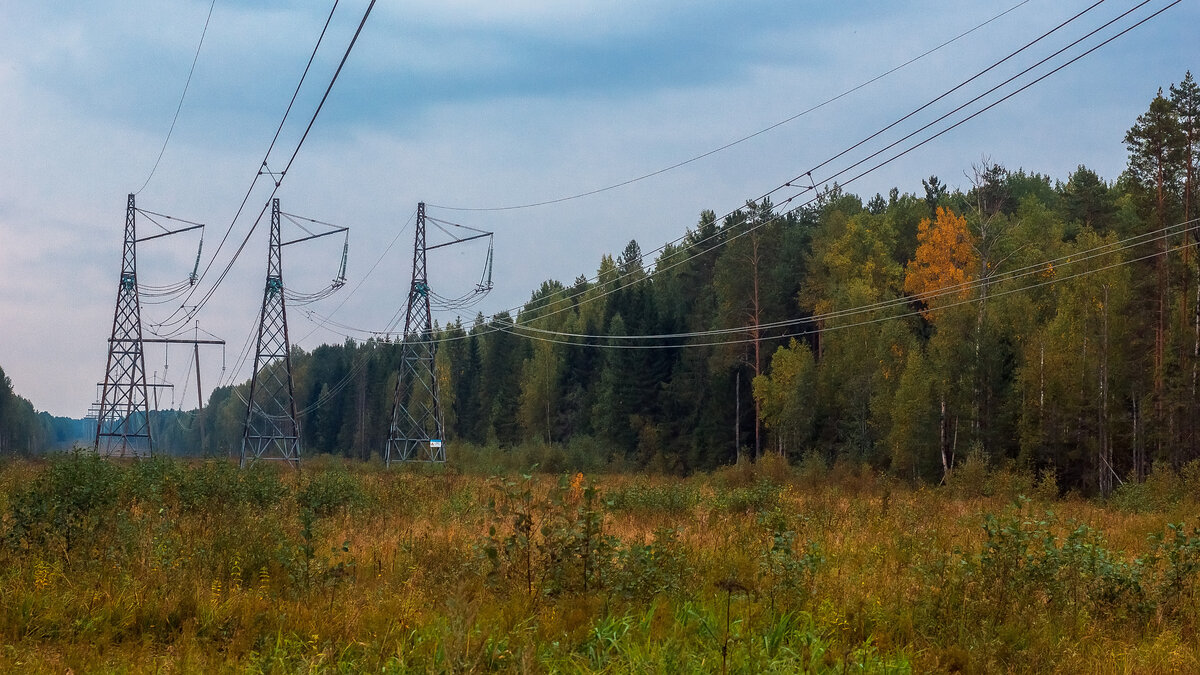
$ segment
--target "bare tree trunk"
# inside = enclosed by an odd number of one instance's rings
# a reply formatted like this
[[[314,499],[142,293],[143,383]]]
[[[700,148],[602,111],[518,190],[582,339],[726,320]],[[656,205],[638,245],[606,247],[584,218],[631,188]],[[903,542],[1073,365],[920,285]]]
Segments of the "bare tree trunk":
[[[1141,432],[1141,420],[1139,403],[1136,391],[1131,394],[1133,433],[1133,479],[1138,482],[1141,482],[1143,478],[1143,456],[1144,452],[1142,444],[1143,440]]]
[[[1187,307],[1191,278],[1190,253],[1190,227],[1183,230],[1181,254],[1183,264],[1182,277],[1182,286],[1179,298],[1178,362],[1176,372],[1182,375],[1188,361],[1185,336],[1188,328],[1188,314]],[[1177,459],[1177,471],[1182,464],[1182,451],[1186,444],[1190,443],[1190,429],[1195,425],[1186,411],[1187,406],[1176,404],[1171,407],[1172,419],[1179,417],[1178,433],[1172,436],[1173,454]]]
[[[1194,311],[1194,339],[1192,357],[1191,385],[1189,403],[1190,412],[1188,416],[1191,421],[1192,436],[1189,440],[1190,457],[1196,457],[1196,432],[1197,424],[1195,419],[1198,411],[1196,407],[1198,378],[1200,374],[1197,369],[1200,364],[1200,282],[1196,287],[1196,295]]]
[[[950,465],[953,466],[956,457],[958,433],[958,424],[959,420],[957,416],[954,419],[954,431],[952,437],[950,459]]]
[[[1164,408],[1164,367],[1167,295],[1168,291],[1167,278],[1167,263],[1168,243],[1166,235],[1164,179],[1164,168],[1159,162],[1157,174],[1157,190],[1158,222],[1161,234],[1159,241],[1160,252],[1156,259],[1157,287],[1157,314],[1155,332],[1154,391],[1154,414],[1156,455],[1161,456],[1163,441],[1161,428],[1165,421]]]
[[[760,240],[756,230],[751,236],[753,279],[753,321],[754,373],[756,377],[761,375],[762,364],[761,355],[761,312],[759,275],[760,259],[759,250]],[[755,396],[755,447],[754,458],[756,463],[760,457],[761,449],[761,405],[759,399]]]
[[[366,439],[367,382],[366,381],[366,369],[364,368],[359,371],[357,386],[358,427],[356,431],[356,442],[364,460],[369,460],[371,451]],[[360,353],[359,357],[365,359],[365,355]]]
[[[1077,447],[1083,447],[1085,435],[1085,416],[1084,409],[1087,399],[1086,391],[1088,376],[1087,378],[1088,365],[1087,348],[1088,342],[1086,336],[1082,342],[1080,367],[1079,394],[1078,405],[1075,424],[1075,434],[1076,438],[1075,442]]]
[[[948,457],[948,451],[946,439],[947,433],[947,427],[946,402],[944,393],[940,400],[940,410],[941,412],[939,430],[940,434],[939,445],[940,452],[943,468],[943,474],[941,483],[945,484],[949,476],[951,469],[951,464]]]
[[[1112,478],[1113,472],[1111,464],[1112,456],[1108,434],[1108,320],[1108,285],[1103,286],[1104,297],[1103,306],[1101,360],[1100,365],[1098,422],[1099,430],[1099,487],[1101,494],[1106,496],[1112,492]]]
[[[1039,342],[1039,396],[1038,400],[1039,422],[1041,421],[1044,407],[1045,389],[1044,364],[1045,358],[1044,341]]]
[[[1186,303],[1189,292],[1188,287],[1192,274],[1190,238],[1192,211],[1192,201],[1195,177],[1195,163],[1193,155],[1195,144],[1195,126],[1190,124],[1186,128],[1186,139],[1184,159],[1185,169],[1185,177],[1183,195],[1184,218],[1185,226],[1183,239],[1184,287],[1181,297],[1181,327],[1186,327]],[[1196,363],[1200,353],[1200,280],[1197,281],[1196,324],[1197,333],[1192,352],[1192,381],[1189,399],[1181,408],[1186,424],[1185,438],[1181,442],[1181,451],[1186,450],[1185,461],[1196,457],[1196,435],[1197,425],[1195,404],[1196,400]],[[1183,329],[1181,328],[1181,356],[1183,352],[1182,343]],[[1184,367],[1181,357],[1180,369]]]
[[[741,464],[740,427],[740,372],[736,373],[735,402],[735,421],[734,425],[735,429],[735,463]]]
[[[988,296],[988,271],[986,262],[982,270],[983,282],[980,287],[980,299],[977,313],[974,346],[973,408],[973,418],[971,424],[973,435],[981,444],[983,440],[983,426],[984,412],[986,407],[983,401],[984,393],[984,370],[981,363],[981,344],[984,332],[986,315],[986,303]]]

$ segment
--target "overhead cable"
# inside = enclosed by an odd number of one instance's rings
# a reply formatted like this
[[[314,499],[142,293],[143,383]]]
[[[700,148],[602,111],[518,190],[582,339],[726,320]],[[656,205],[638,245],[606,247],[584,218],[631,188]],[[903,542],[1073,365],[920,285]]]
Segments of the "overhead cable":
[[[754,337],[703,342],[687,342],[651,345],[586,343],[553,337],[535,336],[522,332],[526,327],[498,324],[497,330],[529,339],[558,344],[611,349],[666,349],[708,347],[736,344],[747,344],[756,341]],[[1141,262],[1163,255],[1163,250],[1140,257],[1121,261],[1097,268],[1047,280],[1021,287],[997,291],[986,297],[972,297],[939,305],[938,310],[971,304],[1032,290]],[[843,324],[837,323],[809,328],[773,336],[769,339],[794,338],[871,325],[906,318],[915,318],[926,310],[912,310],[908,312]],[[1197,246],[1197,241],[1168,248],[1167,253]]]
[[[1029,42],[1022,47],[997,61],[941,94],[931,101],[924,104],[862,140],[856,143],[849,148],[841,151],[818,164],[817,168],[824,166],[852,150],[877,137],[882,133],[911,117],[918,112],[979,77],[997,66],[1029,48],[1078,19],[1106,0],[1100,0]],[[794,185],[796,181],[807,175],[811,178],[811,169],[767,192],[755,201],[759,201],[781,190]],[[685,234],[647,253],[643,257],[651,256],[664,251],[669,247],[681,244],[689,235]],[[585,292],[580,291],[568,297],[549,302],[549,306],[571,303]],[[725,232],[720,232],[710,237],[693,243],[693,245],[700,245],[705,243],[710,239],[727,236]],[[734,216],[741,211],[741,206],[722,216],[721,220]],[[711,248],[695,254],[676,263],[672,266],[681,264],[695,255],[700,255],[710,252]],[[504,310],[513,313],[521,311],[525,307],[515,307]],[[609,283],[618,283],[624,279],[625,275],[619,275]],[[588,279],[589,284],[599,282],[599,275]],[[812,187],[802,189],[802,193],[814,191],[815,181]],[[1140,7],[1151,0],[1143,0]],[[788,201],[794,200],[797,195],[793,195]],[[811,199],[805,204],[810,204],[816,200]],[[658,274],[661,270],[656,270],[651,274]],[[826,183],[830,179],[826,179],[819,182]],[[1031,69],[1027,68],[1021,74]]]
[[[908,66],[975,32],[1028,3],[1031,0],[1024,0],[962,33],[880,74],[776,123],[713,149],[663,168],[606,186],[562,197],[518,205],[487,207],[466,207],[427,205],[431,207],[457,211],[504,211],[530,208],[555,204],[587,197],[616,189],[669,172],[716,154],[774,130],[839,100],[868,86]]]
[[[221,251],[232,232],[261,176],[270,156],[310,70],[315,57],[319,50],[338,5],[338,0],[335,0],[326,19],[321,32],[314,46],[299,80],[271,141],[255,174],[236,212],[203,271],[198,277],[195,288],[199,287],[218,258]],[[175,326],[186,322],[199,311],[199,304],[188,307],[187,303],[195,292],[194,288],[179,308],[158,325]],[[237,253],[222,273],[217,285],[224,279],[237,256]],[[179,320],[173,320],[181,312],[185,312],[186,316]]]
[[[143,185],[134,192],[135,196],[145,189],[154,175],[163,157],[178,119],[191,82],[212,15],[216,0],[211,1],[204,25],[178,104],[162,146],[154,163]]]
[[[967,117],[920,142],[861,172],[850,179],[839,183],[843,186],[855,181],[916,149],[1043,80],[1157,16],[1182,1],[1175,0],[1169,4],[1116,34],[1020,88]],[[724,231],[718,232],[711,236],[691,243],[694,248],[715,239],[720,239],[714,246],[689,255],[664,267],[660,266],[647,274],[652,276],[682,264],[699,255],[707,254],[717,247],[747,234],[764,225],[765,221],[733,234]],[[564,308],[556,311],[563,311],[572,306],[576,300],[587,291],[580,291],[567,297],[545,302],[535,308],[541,309],[566,304]],[[1115,21],[1126,16],[1131,12],[1147,4],[1150,0],[1142,2],[1119,17],[1090,32],[1085,37],[1070,44],[1072,46],[1108,27]],[[822,196],[818,194],[801,203],[783,214],[790,215],[819,201]],[[669,247],[677,245],[686,240],[689,234],[685,234],[652,251],[648,255],[664,251]],[[782,185],[769,191],[759,198],[760,201],[774,193],[795,183],[800,178],[808,174],[801,174]],[[843,169],[820,181],[823,185],[868,160],[861,160],[847,169]],[[814,191],[812,186],[801,190],[787,199],[784,204],[792,202],[797,196]],[[624,280],[627,275],[620,274],[606,283],[615,285]],[[727,219],[743,211],[739,208],[728,212],[722,219]],[[919,130],[888,146],[888,149],[920,132]],[[1046,61],[1044,59],[1037,64],[1023,70],[1020,74],[1024,74]],[[511,312],[520,312],[525,307],[516,307],[505,311]],[[587,280],[592,283],[599,282],[599,276]],[[873,154],[868,159],[878,156],[881,151]],[[948,116],[943,116],[937,121],[942,121]],[[960,110],[965,106],[960,106],[955,112]],[[934,123],[921,128],[926,129]],[[1064,50],[1060,50],[1054,54],[1059,54]]]
[[[353,36],[318,105],[310,118],[300,139],[297,143],[287,163],[279,176],[258,217],[250,229],[232,258],[217,280],[196,305],[196,312],[205,305],[222,282],[244,249],[281,185],[284,178],[297,157],[310,132],[359,37],[366,22],[377,0],[371,0]]]

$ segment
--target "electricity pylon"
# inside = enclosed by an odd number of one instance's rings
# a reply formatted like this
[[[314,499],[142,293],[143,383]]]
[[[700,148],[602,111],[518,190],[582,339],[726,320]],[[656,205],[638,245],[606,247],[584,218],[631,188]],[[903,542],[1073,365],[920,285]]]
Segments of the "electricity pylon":
[[[146,457],[154,454],[150,429],[148,389],[155,387],[169,387],[169,384],[147,384],[144,354],[145,343],[181,344],[225,344],[222,340],[191,340],[159,337],[145,338],[143,334],[140,307],[141,289],[137,281],[136,247],[138,243],[204,228],[204,224],[190,223],[189,227],[165,231],[138,239],[136,235],[136,217],[135,194],[128,194],[122,260],[122,267],[109,346],[105,379],[101,384],[101,399],[95,406],[96,422],[95,451],[109,457]],[[194,271],[186,284],[194,284],[196,280]],[[181,284],[174,289],[180,292],[187,287]],[[197,351],[197,375],[199,375],[199,364]]]
[[[272,201],[271,227],[266,280],[260,317],[253,375],[251,382],[241,452],[241,467],[260,459],[285,461],[298,468],[301,454],[299,430],[295,405],[282,272],[279,198]]]
[[[136,268],[135,195],[128,194],[121,273],[108,352],[107,365],[98,412],[94,450],[106,456],[125,457],[149,457],[152,451],[140,305]]]
[[[388,466],[394,461],[420,461],[445,462],[444,431],[436,372],[436,343],[434,339],[426,263],[426,227],[425,204],[419,202],[414,243],[413,268],[401,346],[401,356],[385,453],[385,461]]]

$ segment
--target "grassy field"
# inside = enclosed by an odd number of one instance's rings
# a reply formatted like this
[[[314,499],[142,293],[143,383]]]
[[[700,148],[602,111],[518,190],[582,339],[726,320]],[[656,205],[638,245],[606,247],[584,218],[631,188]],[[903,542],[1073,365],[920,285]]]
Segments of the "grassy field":
[[[45,462],[9,461],[0,465],[0,629],[4,672],[757,672],[1200,672],[1196,590],[1200,568],[1200,533],[1194,531],[1200,471],[1155,474],[1149,483],[1125,488],[1107,503],[1059,496],[1052,478],[1042,480],[969,462],[946,487],[914,487],[844,465],[829,469],[814,459],[794,468],[774,460],[689,478],[577,474],[487,477],[446,467],[384,470],[381,466],[311,461],[300,474],[269,465],[242,472],[229,463],[159,460],[122,464],[80,455]]]

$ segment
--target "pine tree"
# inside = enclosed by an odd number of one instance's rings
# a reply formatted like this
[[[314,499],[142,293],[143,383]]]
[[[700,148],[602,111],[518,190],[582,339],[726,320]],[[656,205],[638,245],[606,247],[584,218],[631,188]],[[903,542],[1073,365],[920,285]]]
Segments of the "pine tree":
[[[1192,281],[1195,269],[1191,261],[1193,253],[1189,244],[1193,227],[1192,220],[1197,214],[1197,198],[1200,194],[1197,175],[1200,162],[1200,89],[1189,70],[1181,83],[1170,87],[1171,102],[1174,107],[1183,136],[1184,181],[1182,194],[1185,231],[1183,244],[1184,278],[1184,288],[1180,296],[1180,320],[1182,329],[1188,320],[1187,304],[1189,300],[1188,286]],[[1187,430],[1187,442],[1194,456],[1199,442],[1200,429],[1197,425],[1197,417],[1200,413],[1197,397],[1200,392],[1200,306],[1200,283],[1197,283],[1191,318],[1192,324],[1191,341],[1182,339],[1184,329],[1179,337],[1181,367],[1190,361],[1190,368],[1180,368],[1183,373],[1190,372],[1190,381],[1186,389],[1188,395],[1182,408]],[[1184,347],[1190,342],[1190,356]]]
[[[1153,398],[1155,429],[1158,436],[1155,440],[1160,453],[1168,440],[1162,434],[1167,425],[1164,381],[1169,282],[1167,260],[1169,245],[1166,229],[1170,221],[1171,199],[1181,173],[1184,139],[1173,104],[1163,97],[1161,87],[1146,113],[1139,116],[1135,124],[1126,134],[1124,140],[1129,152],[1128,174],[1148,199],[1155,229],[1163,235],[1158,238],[1159,253],[1155,258],[1155,276],[1156,280],[1154,333]]]
[[[1171,85],[1170,90],[1171,101],[1182,136],[1182,155],[1184,179],[1183,196],[1184,220],[1189,220],[1196,214],[1197,180],[1198,162],[1200,162],[1200,86],[1195,81],[1189,70],[1179,85]]]
[[[1063,187],[1064,209],[1069,220],[1078,221],[1084,228],[1091,228],[1102,234],[1110,228],[1115,209],[1115,203],[1108,187],[1095,172],[1080,164]]]

